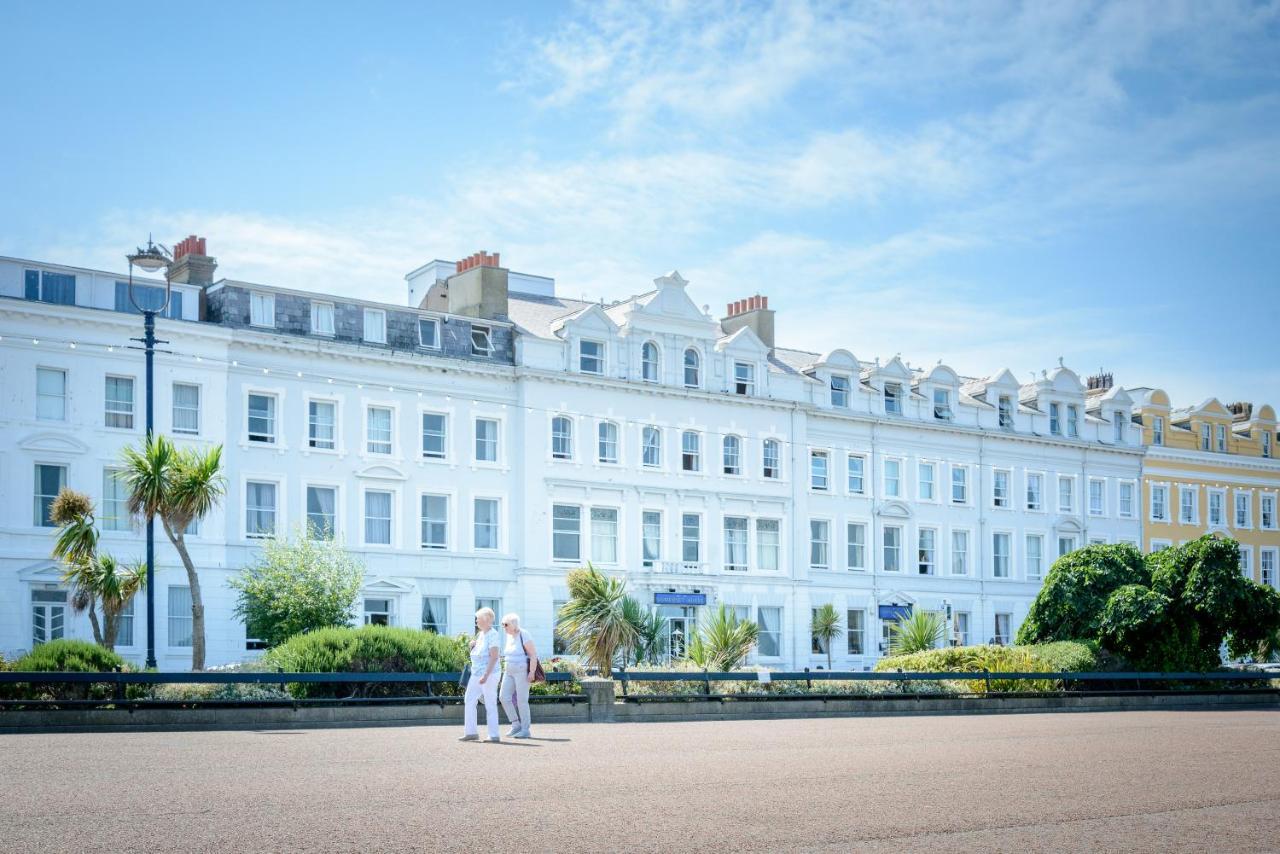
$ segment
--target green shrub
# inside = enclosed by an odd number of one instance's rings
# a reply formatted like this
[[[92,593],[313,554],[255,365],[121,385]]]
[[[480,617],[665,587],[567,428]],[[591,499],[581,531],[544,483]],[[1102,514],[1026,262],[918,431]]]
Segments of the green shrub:
[[[1046,643],[1028,645],[1020,648],[1024,649],[1048,666],[1050,670],[1058,672],[1089,672],[1101,669],[1101,660],[1098,643],[1092,641],[1059,641]]]
[[[1019,645],[1086,638],[1097,638],[1103,610],[1109,596],[1117,589],[1130,584],[1149,585],[1152,575],[1140,551],[1128,544],[1088,545],[1055,560],[1017,635]]]
[[[535,683],[530,686],[530,694],[538,696],[576,694],[582,693],[581,680],[585,674],[584,668],[578,663],[557,657],[541,661],[545,673],[568,673],[573,675],[573,680],[568,682],[553,682]]]
[[[267,652],[262,661],[263,667],[288,672],[460,672],[468,661],[467,638],[449,637],[407,628],[367,625],[360,627],[328,628],[297,635]],[[362,686],[346,683],[328,684],[290,685],[290,691],[297,697],[403,696],[427,693],[425,684],[395,683]],[[435,683],[431,689],[438,694],[456,693],[458,687],[453,683]]]
[[[115,653],[88,641],[69,639],[58,639],[38,646],[11,664],[8,669],[16,671],[65,672],[111,672],[127,668],[124,659]],[[111,686],[100,684],[18,683],[0,686],[0,695],[7,699],[57,700],[105,698],[111,696]]]
[[[964,647],[949,647],[884,658],[877,663],[875,670],[881,672],[901,670],[905,672],[1051,672],[1052,668],[1026,648],[992,645],[980,645]],[[989,686],[992,692],[1055,690],[1058,686],[1054,680],[1016,680],[992,678]],[[972,693],[986,693],[989,681],[985,678],[980,680],[955,680],[966,690]]]

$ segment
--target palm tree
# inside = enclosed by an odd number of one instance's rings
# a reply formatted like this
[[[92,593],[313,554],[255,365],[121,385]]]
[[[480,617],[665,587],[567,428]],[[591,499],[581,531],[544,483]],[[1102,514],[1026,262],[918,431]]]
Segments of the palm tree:
[[[571,650],[582,657],[603,675],[609,674],[619,653],[634,648],[637,636],[637,628],[627,617],[624,604],[626,598],[625,581],[608,577],[588,563],[586,567],[572,570],[566,578],[571,599],[561,608],[559,627]]]
[[[50,519],[60,528],[51,555],[63,564],[63,580],[71,587],[72,593],[70,602],[74,611],[87,611],[95,642],[104,646],[104,639],[95,608],[96,594],[93,581],[94,574],[93,565],[97,551],[98,533],[95,523],[93,501],[83,493],[63,487],[55,498],[50,509]]]
[[[704,652],[706,665],[711,669],[719,671],[729,671],[737,668],[748,655],[757,642],[759,629],[756,623],[740,619],[730,607],[721,603],[701,625],[698,635]]]
[[[944,638],[946,621],[943,615],[934,611],[914,610],[908,615],[902,616],[890,626],[890,655],[895,656],[928,650],[936,648]]]
[[[821,650],[825,651],[827,659],[828,670],[832,670],[832,642],[838,638],[842,631],[841,619],[839,613],[831,603],[826,603],[813,610],[811,621],[811,634]]]
[[[122,612],[137,593],[145,586],[146,576],[145,564],[142,560],[123,565],[108,553],[100,553],[94,561],[94,586],[103,611],[103,646],[110,650],[114,650]]]
[[[192,670],[203,670],[205,655],[204,610],[198,575],[185,544],[184,536],[189,524],[207,515],[225,493],[225,481],[221,473],[221,445],[202,452],[196,449],[180,449],[162,435],[155,435],[145,439],[141,448],[128,447],[123,450],[124,478],[129,490],[129,511],[145,519],[159,518],[165,532],[177,551],[186,571],[192,603]]]

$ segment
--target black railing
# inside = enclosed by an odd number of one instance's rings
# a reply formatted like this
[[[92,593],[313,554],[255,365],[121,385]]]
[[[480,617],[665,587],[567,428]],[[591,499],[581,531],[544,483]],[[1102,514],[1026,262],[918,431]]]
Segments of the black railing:
[[[1280,695],[1280,677],[1259,671],[1171,672],[1020,672],[986,671],[956,672],[848,671],[806,670],[766,673],[747,671],[643,671],[615,670],[612,675],[620,683],[624,701],[713,698],[728,699],[809,699],[836,698],[899,699],[905,696],[920,697],[990,696],[994,697],[1198,693],[1244,692]],[[814,682],[833,682],[897,683],[900,690],[877,693],[813,692]],[[698,683],[704,688],[701,693],[631,695],[631,682]],[[911,683],[957,683],[983,683],[982,691],[917,691]],[[759,683],[761,691],[713,692],[712,683]],[[1056,683],[1056,688],[1048,690],[1007,690],[999,682]],[[807,692],[790,694],[771,690],[765,686],[790,682],[805,682]]]
[[[462,695],[437,693],[437,686],[459,684],[462,674],[458,672],[411,673],[407,672],[157,672],[153,671],[65,672],[0,671],[0,711],[21,708],[131,708],[250,707],[296,707],[308,705],[432,704],[439,705],[461,703]],[[196,684],[232,685],[245,684],[278,686],[283,693],[289,685],[350,686],[350,695],[338,697],[287,697],[256,699],[225,699],[191,698],[161,699],[129,697],[129,686],[190,685]],[[40,699],[6,698],[7,685],[59,686],[111,685],[111,697]],[[371,686],[422,686],[423,693],[382,696],[363,695]],[[530,702],[566,701],[575,704],[586,701],[585,694],[567,692],[554,694],[531,694]],[[551,672],[546,674],[548,684],[572,684],[576,678],[571,673]],[[496,671],[493,678],[500,679],[502,674]]]

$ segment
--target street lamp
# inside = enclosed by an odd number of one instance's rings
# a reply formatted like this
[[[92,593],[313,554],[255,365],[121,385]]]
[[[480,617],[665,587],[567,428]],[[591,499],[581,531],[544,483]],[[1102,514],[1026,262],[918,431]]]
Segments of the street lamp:
[[[153,398],[154,373],[153,368],[155,346],[158,342],[155,336],[155,316],[167,309],[171,296],[171,284],[168,272],[172,259],[163,246],[155,245],[149,237],[147,247],[127,256],[129,264],[128,295],[130,302],[144,316],[144,338],[130,339],[142,343],[145,353],[146,398],[145,421],[146,437],[149,443],[152,436],[154,411]],[[154,670],[157,666],[155,650],[154,539],[154,516],[149,516],[146,522],[146,606],[147,640],[146,668]],[[140,300],[133,281],[133,270],[135,266],[150,274],[165,268],[165,285],[163,302],[157,307],[150,298]],[[148,287],[147,295],[154,294],[154,288]]]

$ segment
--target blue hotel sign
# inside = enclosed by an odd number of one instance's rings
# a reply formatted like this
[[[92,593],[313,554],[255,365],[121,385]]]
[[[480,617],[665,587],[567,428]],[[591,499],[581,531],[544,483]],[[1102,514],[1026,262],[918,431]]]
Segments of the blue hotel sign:
[[[686,593],[654,592],[654,603],[660,605],[704,606],[707,602],[706,594],[698,593]]]
[[[881,621],[896,621],[901,618],[905,618],[910,617],[912,610],[912,605],[900,605],[896,604],[884,605],[878,605],[878,616]]]

